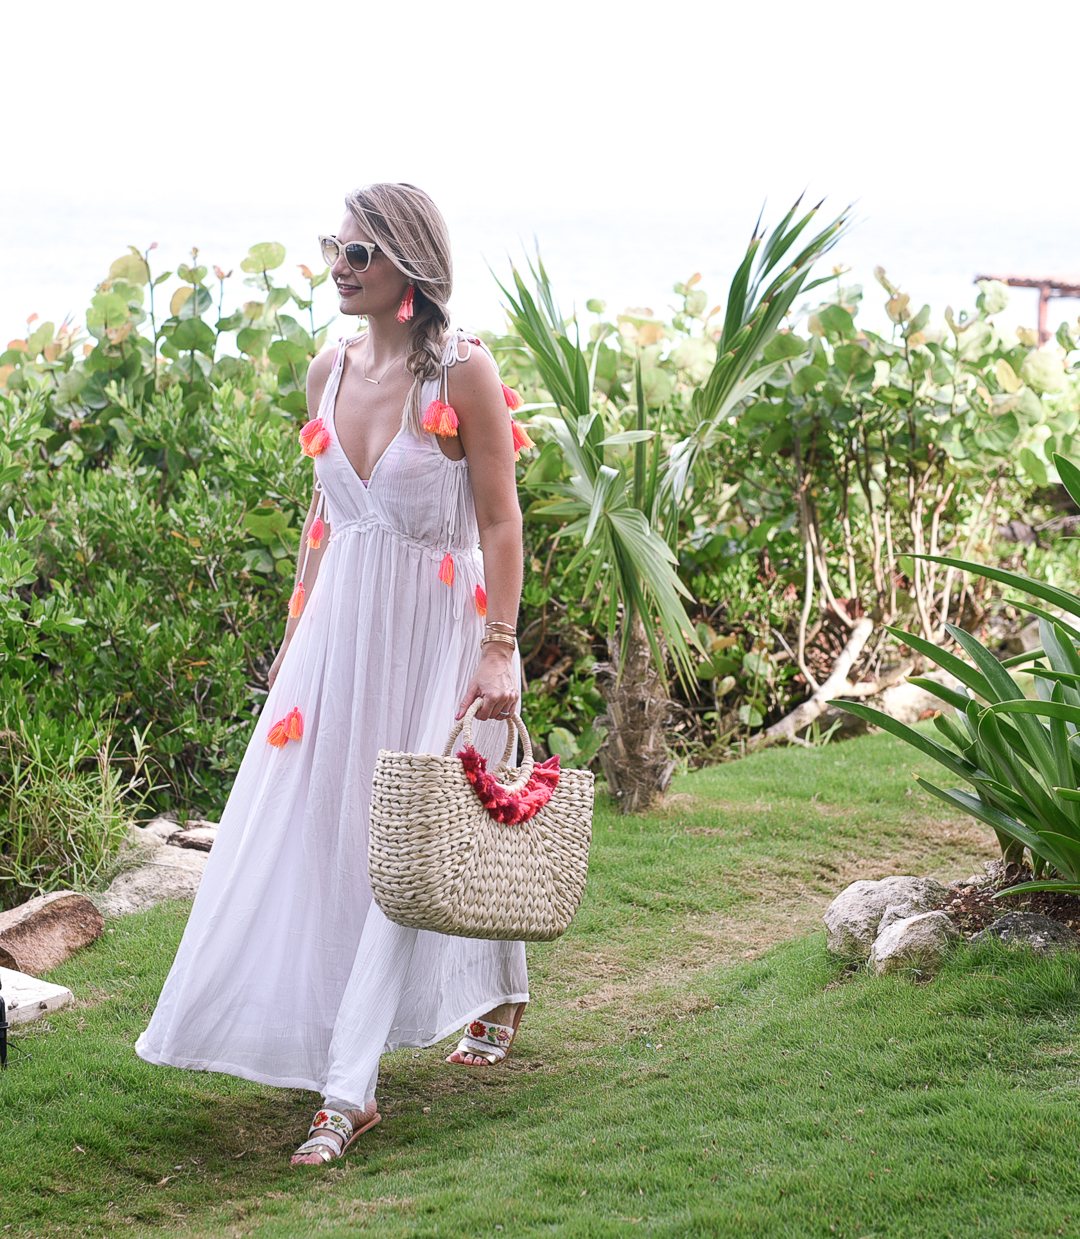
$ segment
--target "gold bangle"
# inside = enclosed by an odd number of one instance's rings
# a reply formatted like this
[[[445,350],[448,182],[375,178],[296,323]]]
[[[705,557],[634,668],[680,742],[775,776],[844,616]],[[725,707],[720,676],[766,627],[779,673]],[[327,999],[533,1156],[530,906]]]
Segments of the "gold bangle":
[[[501,644],[506,644],[515,649],[517,644],[515,636],[503,633],[496,632],[494,633],[487,633],[482,639],[480,644],[482,649],[488,644],[493,642]]]
[[[501,621],[487,621],[485,624],[485,629],[493,629],[503,631],[512,635],[516,635],[516,629],[514,625]]]

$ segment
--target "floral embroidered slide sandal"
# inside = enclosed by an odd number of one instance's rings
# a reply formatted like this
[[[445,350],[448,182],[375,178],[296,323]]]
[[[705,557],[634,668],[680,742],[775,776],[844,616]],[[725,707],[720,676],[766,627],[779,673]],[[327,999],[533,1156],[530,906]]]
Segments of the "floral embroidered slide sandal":
[[[308,1138],[295,1152],[291,1160],[292,1165],[314,1165],[323,1164],[342,1156],[357,1138],[380,1122],[382,1116],[373,1108],[366,1112],[362,1124],[355,1127],[346,1114],[324,1107],[316,1114],[308,1133]]]
[[[466,1066],[496,1065],[504,1061],[508,1055],[526,1005],[520,1002],[517,1006],[512,1025],[497,1024],[484,1019],[473,1020],[467,1027],[455,1050],[445,1061]],[[465,1056],[469,1056],[481,1062],[465,1062]]]

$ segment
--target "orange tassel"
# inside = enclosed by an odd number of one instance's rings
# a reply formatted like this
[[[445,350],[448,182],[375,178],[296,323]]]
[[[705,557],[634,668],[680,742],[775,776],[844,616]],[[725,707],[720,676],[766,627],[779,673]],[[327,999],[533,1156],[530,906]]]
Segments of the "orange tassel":
[[[454,579],[454,562],[451,554],[447,553],[442,561],[439,572],[439,579],[444,582],[447,586],[452,586]]]
[[[414,314],[414,286],[410,283],[397,313],[396,318],[399,323],[403,323],[412,319]]]
[[[316,517],[310,529],[307,541],[310,549],[319,549],[321,545],[325,530],[324,523],[320,517]]]
[[[305,595],[305,589],[302,582],[297,584],[290,598],[288,612],[290,617],[295,618],[300,616],[304,607]]]
[[[520,454],[522,450],[533,448],[535,445],[525,430],[511,417],[512,433],[516,459],[520,459]]]
[[[299,438],[303,454],[313,457],[324,451],[331,441],[330,434],[326,428],[322,418],[315,418],[306,423],[299,433]]]
[[[280,720],[272,726],[267,737],[268,742],[275,747],[284,747],[288,740],[285,720]]]
[[[453,407],[436,398],[429,406],[422,422],[423,430],[444,437],[456,437],[458,433],[459,420]]]
[[[502,389],[505,401],[510,410],[514,411],[523,406],[523,400],[519,393],[505,384],[502,384]]]
[[[487,612],[487,596],[483,587],[478,585],[475,590],[475,603],[478,614],[482,617],[486,616]]]
[[[297,706],[285,717],[284,724],[285,733],[288,739],[299,740],[303,737],[303,722],[301,714]]]

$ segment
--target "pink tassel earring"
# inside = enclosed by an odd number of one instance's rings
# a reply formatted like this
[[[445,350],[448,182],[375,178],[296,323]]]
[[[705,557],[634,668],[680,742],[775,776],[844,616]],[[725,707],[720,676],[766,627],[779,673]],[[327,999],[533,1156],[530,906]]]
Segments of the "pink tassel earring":
[[[410,283],[397,313],[396,318],[399,323],[403,323],[412,319],[414,314],[414,286]]]

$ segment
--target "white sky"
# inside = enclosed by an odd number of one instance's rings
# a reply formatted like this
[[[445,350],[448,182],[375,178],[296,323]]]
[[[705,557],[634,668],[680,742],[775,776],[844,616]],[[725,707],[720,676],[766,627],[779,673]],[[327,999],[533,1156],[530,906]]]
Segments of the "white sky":
[[[659,302],[670,283],[700,268],[716,301],[764,200],[772,220],[805,188],[835,211],[855,200],[860,226],[839,253],[867,284],[876,261],[941,313],[946,299],[970,305],[978,265],[1039,274],[1080,272],[1075,78],[1080,16],[1077,0],[1049,0],[1026,7],[994,0],[943,0],[923,7],[845,0],[566,2],[512,6],[489,1],[370,4],[190,1],[180,6],[115,0],[103,6],[57,0],[47,6],[10,5],[4,18],[0,109],[7,137],[0,186],[0,333],[20,334],[27,312],[58,319],[69,309],[81,315],[94,285],[126,245],[160,241],[162,265],[174,267],[193,242],[207,261],[235,267],[250,243],[273,238],[287,244],[290,263],[315,261],[314,234],[338,226],[344,190],[372,180],[409,180],[427,189],[447,214],[455,244],[458,316],[477,326],[498,327],[498,296],[484,259],[505,275],[507,255],[537,236],[564,302],[603,295],[617,305]],[[1016,294],[1018,320],[1034,321],[1033,294]],[[1051,322],[1080,311],[1072,301]]]

